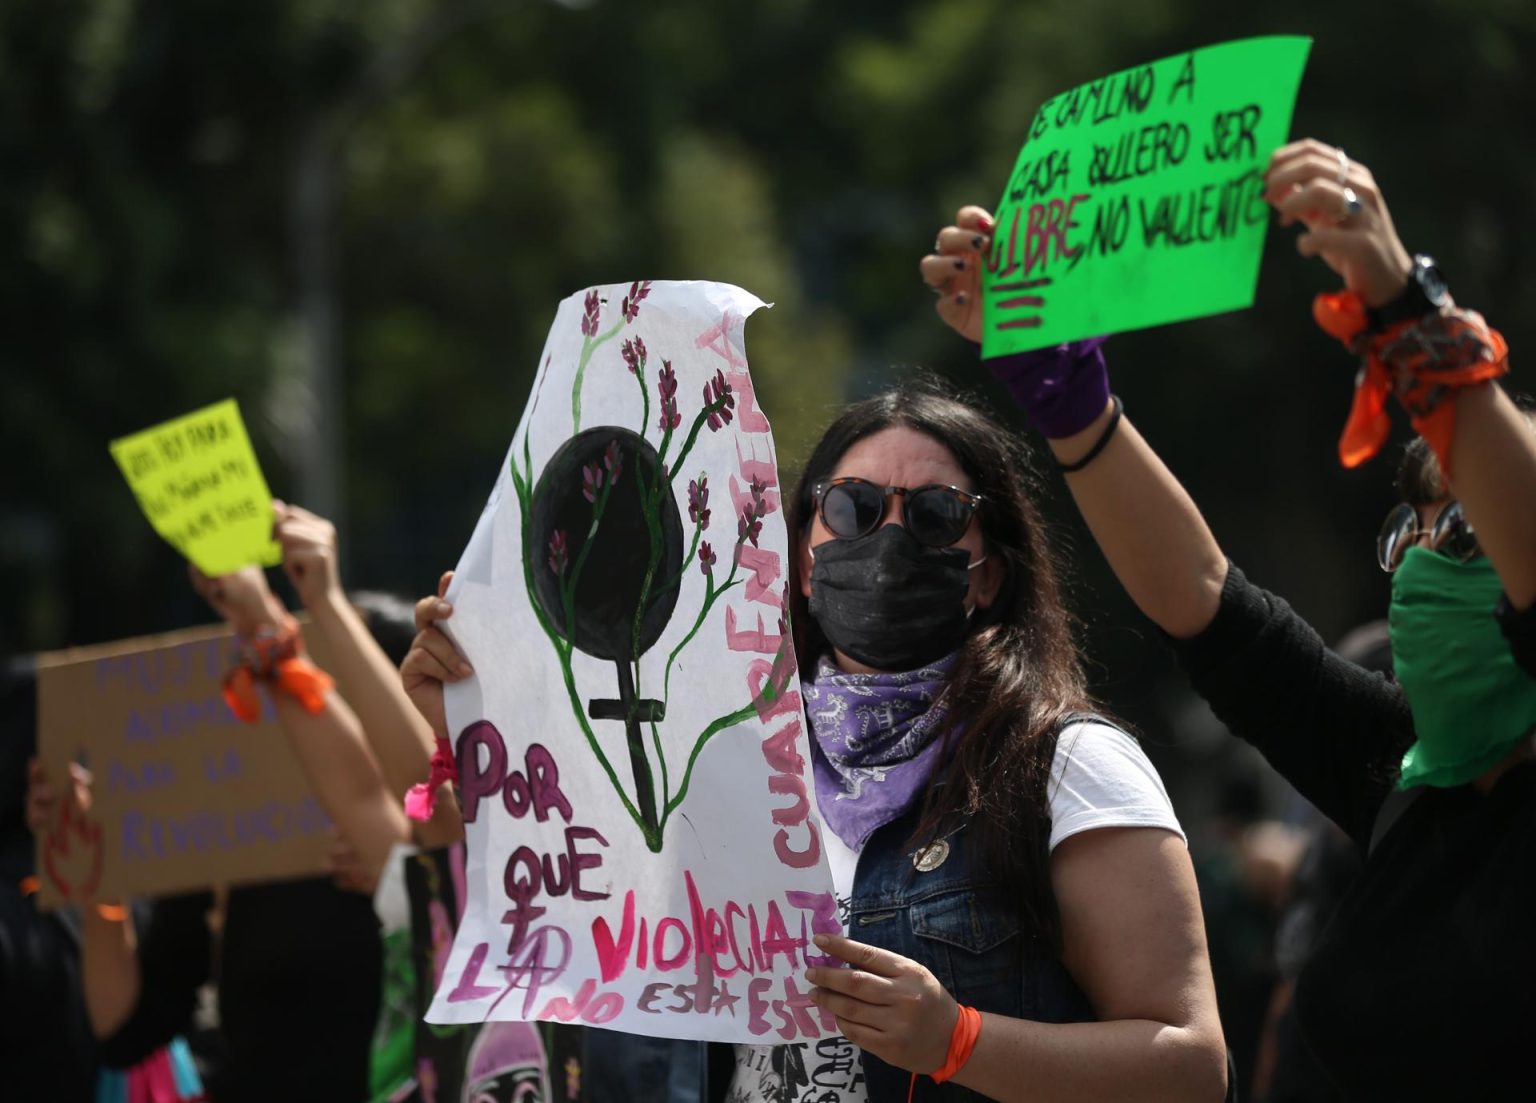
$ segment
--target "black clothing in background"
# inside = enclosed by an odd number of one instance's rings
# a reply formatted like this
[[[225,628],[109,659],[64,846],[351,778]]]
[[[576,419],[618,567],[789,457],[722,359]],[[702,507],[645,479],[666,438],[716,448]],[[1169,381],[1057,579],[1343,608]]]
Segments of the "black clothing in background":
[[[381,935],[370,897],[338,889],[328,879],[318,878],[231,889],[215,976],[214,942],[205,919],[213,900],[208,892],[157,900],[152,919],[139,948],[142,973],[141,999],[131,1019],[100,1047],[104,1063],[119,1065],[187,1030],[199,987],[210,979],[218,982],[223,1059],[208,1075],[206,1087],[213,1103],[251,1103],[274,1100],[322,1103],[361,1103],[369,1097],[369,1050],[379,1010],[382,967]]]
[[[35,873],[35,842],[24,821],[29,758],[36,753],[36,685],[32,660],[15,658],[0,665],[0,1099],[57,1101],[61,1103],[93,1103],[96,1089],[96,1055],[80,985],[78,932],[68,913],[41,914],[22,890],[22,881]]]
[[[1292,883],[1290,899],[1277,931],[1276,956],[1278,969],[1294,996],[1294,984],[1321,939],[1321,933],[1358,875],[1364,855],[1333,823],[1319,819]],[[1278,1016],[1274,1024],[1274,1062],[1272,1080],[1262,1103],[1328,1103],[1342,1096],[1300,1035],[1293,999]]]
[[[1512,767],[1486,795],[1469,786],[1425,789],[1371,853],[1302,971],[1296,993],[1297,1018],[1305,1040],[1349,1099],[1361,1100],[1531,1099],[1536,1090],[1530,1047],[1536,1027],[1536,761]],[[1200,636],[1173,645],[1193,685],[1233,732],[1256,746],[1291,784],[1366,849],[1378,808],[1397,779],[1400,759],[1413,738],[1411,715],[1398,685],[1340,659],[1283,601],[1251,584],[1234,565],[1229,572],[1217,617]]]
[[[0,1098],[68,1103],[91,1103],[95,1100],[97,1067],[94,1042],[85,1010],[80,982],[78,933],[63,913],[42,914],[9,876],[0,882]],[[31,837],[24,839],[30,859]]]

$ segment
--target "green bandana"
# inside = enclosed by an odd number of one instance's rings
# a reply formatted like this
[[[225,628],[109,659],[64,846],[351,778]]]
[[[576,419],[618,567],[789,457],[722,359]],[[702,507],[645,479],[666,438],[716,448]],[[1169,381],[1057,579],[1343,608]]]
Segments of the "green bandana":
[[[1464,564],[1425,548],[1410,548],[1393,578],[1389,623],[1395,670],[1411,708],[1417,739],[1402,760],[1400,790],[1422,785],[1453,787],[1468,783],[1498,763],[1536,726],[1536,681],[1518,667],[1492,613],[1501,593],[1501,582],[1485,557]]]

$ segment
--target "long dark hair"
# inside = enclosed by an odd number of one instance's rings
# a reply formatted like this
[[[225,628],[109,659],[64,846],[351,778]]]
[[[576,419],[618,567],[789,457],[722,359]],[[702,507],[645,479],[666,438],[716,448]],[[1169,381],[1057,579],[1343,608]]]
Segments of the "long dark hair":
[[[930,781],[914,843],[931,839],[956,819],[970,819],[981,833],[982,853],[1013,895],[1022,885],[1022,914],[1037,932],[1059,945],[1059,920],[1048,875],[1049,816],[1046,790],[1060,723],[1072,712],[1099,711],[1087,690],[1083,666],[1041,515],[1034,502],[1039,489],[1024,442],[935,376],[920,375],[845,409],[827,429],[805,464],[788,508],[790,532],[806,540],[815,510],[813,485],[831,476],[838,462],[856,442],[892,427],[908,427],[948,447],[985,502],[977,514],[989,555],[1002,560],[1006,575],[992,607],[978,611],[945,695],[952,713],[965,721],[946,736],[944,785]],[[811,615],[801,590],[800,555],[792,555],[789,600],[796,652],[801,671],[807,675],[832,648]]]

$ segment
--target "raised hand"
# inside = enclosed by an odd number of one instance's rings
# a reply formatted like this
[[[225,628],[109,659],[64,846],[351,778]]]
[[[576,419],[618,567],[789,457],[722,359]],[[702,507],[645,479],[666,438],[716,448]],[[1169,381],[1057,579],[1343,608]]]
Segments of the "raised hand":
[[[981,343],[983,316],[980,288],[980,271],[991,245],[994,222],[988,211],[976,206],[964,206],[957,213],[955,223],[940,230],[935,240],[933,252],[922,258],[920,268],[922,279],[939,297],[935,307],[939,316],[959,334],[976,343]]]
[[[401,667],[402,684],[412,703],[431,726],[434,733],[441,736],[448,735],[443,700],[443,685],[471,676],[474,672],[449,639],[436,625],[452,616],[452,605],[443,598],[453,576],[452,571],[442,574],[436,596],[426,597],[416,603],[415,620],[418,633]]]
[[[70,762],[62,793],[51,782],[41,761],[34,757],[29,762],[25,812],[28,828],[43,844],[41,873],[48,877],[57,891],[66,899],[77,902],[94,901],[101,879],[103,855],[101,825],[92,815],[92,773],[79,763]]]
[[[1273,154],[1265,179],[1265,198],[1277,209],[1283,226],[1299,222],[1306,228],[1296,242],[1301,255],[1321,257],[1369,307],[1381,306],[1397,298],[1405,287],[1413,261],[1399,239],[1379,187],[1369,169],[1347,158],[1342,150],[1311,138],[1284,146]]]
[[[274,536],[282,547],[284,568],[305,609],[315,609],[326,601],[341,595],[338,564],[336,530],[331,522],[307,510],[280,502],[274,502],[275,525]]]

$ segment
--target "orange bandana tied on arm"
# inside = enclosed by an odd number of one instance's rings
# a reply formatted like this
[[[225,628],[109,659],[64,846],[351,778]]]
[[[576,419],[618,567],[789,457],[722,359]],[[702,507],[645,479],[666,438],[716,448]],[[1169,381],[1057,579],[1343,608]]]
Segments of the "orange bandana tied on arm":
[[[1347,291],[1316,296],[1313,313],[1319,326],[1362,357],[1353,403],[1339,446],[1341,464],[1350,469],[1377,455],[1387,438],[1391,426],[1386,409],[1388,395],[1395,395],[1409,414],[1414,428],[1430,447],[1448,476],[1455,425],[1455,395],[1460,389],[1508,374],[1508,354],[1505,339],[1476,312],[1452,308],[1395,324],[1381,332],[1369,331],[1367,310],[1357,294]]]
[[[246,723],[256,723],[261,717],[261,702],[255,684],[264,681],[274,693],[282,693],[294,699],[308,713],[317,714],[324,709],[326,694],[334,687],[334,680],[304,657],[303,641],[295,621],[289,616],[279,630],[266,632],[253,639],[241,641],[236,664],[225,677],[223,689],[226,702],[235,716]]]

